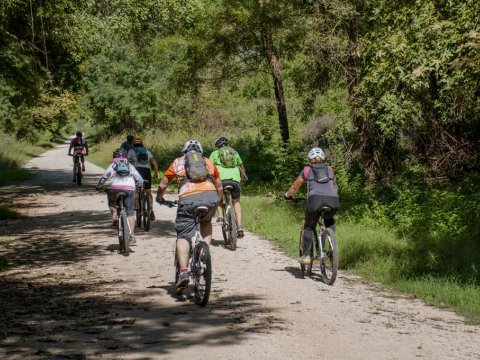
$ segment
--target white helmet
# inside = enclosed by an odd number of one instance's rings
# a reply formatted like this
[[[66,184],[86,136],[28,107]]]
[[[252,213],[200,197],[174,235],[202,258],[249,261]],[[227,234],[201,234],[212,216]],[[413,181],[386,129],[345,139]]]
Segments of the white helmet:
[[[318,147],[314,147],[309,151],[307,156],[309,160],[312,160],[318,157],[323,160],[325,159],[325,155],[322,149]]]
[[[189,151],[194,150],[198,152],[203,153],[203,149],[200,142],[196,140],[188,140],[185,144],[182,151],[184,154],[188,152]]]

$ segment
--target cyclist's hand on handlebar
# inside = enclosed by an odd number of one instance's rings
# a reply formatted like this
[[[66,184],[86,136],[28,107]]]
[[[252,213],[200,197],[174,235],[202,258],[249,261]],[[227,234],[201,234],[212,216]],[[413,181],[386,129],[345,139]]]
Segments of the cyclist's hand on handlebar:
[[[294,198],[292,196],[288,196],[286,192],[283,197],[284,197],[284,199],[288,201],[292,201]]]

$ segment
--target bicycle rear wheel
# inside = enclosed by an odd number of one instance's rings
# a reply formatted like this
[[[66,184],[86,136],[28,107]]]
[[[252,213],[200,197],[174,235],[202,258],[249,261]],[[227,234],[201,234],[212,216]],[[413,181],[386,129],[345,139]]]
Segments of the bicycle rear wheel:
[[[230,246],[232,251],[236,251],[237,241],[237,227],[238,229],[236,218],[235,211],[233,207],[230,207],[229,216],[230,230]]]
[[[225,245],[227,246],[229,245],[230,235],[230,227],[228,218],[229,210],[229,209],[224,203],[223,214],[222,233]]]
[[[201,241],[195,246],[193,267],[192,271],[194,287],[194,294],[195,303],[201,306],[205,306],[207,304],[209,297],[211,288],[212,274],[212,269],[211,258],[208,246],[205,242]]]
[[[81,186],[82,182],[82,172],[80,163],[77,163],[76,166],[77,166],[76,177],[77,182],[78,186]]]
[[[142,212],[141,201],[142,195],[140,191],[136,190],[135,197],[136,197],[135,200],[136,211],[135,209],[136,215],[136,226],[137,228],[141,227],[142,223]]]
[[[150,214],[151,210],[150,205],[150,200],[148,194],[143,194],[142,199],[141,210],[142,208],[142,218],[143,228],[146,232],[150,230]]]
[[[336,239],[335,234],[332,229],[326,228],[321,232],[321,237],[323,252],[320,256],[320,269],[323,282],[329,285],[333,285],[336,279],[338,270],[338,251]]]
[[[124,210],[123,209],[120,213],[118,230],[119,244],[120,253],[121,253],[126,256],[130,255],[129,254],[129,240],[130,236],[129,232],[128,221],[126,214]]]

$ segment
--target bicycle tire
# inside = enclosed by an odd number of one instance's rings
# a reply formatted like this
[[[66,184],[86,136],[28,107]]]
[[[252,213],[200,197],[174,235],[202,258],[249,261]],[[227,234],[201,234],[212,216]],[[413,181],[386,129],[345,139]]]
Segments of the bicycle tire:
[[[236,216],[235,211],[233,207],[230,207],[231,211],[229,213],[230,233],[230,247],[232,251],[235,251],[237,246],[237,242],[238,236],[237,232],[238,228],[236,220]]]
[[[149,231],[150,229],[150,212],[151,214],[150,205],[150,200],[148,194],[143,194],[142,199],[142,211],[143,223],[143,227],[145,231]]]
[[[230,208],[229,207],[225,202],[223,205],[223,214],[222,233],[225,245],[226,246],[230,245],[229,244],[230,236],[229,228],[230,228],[228,221],[228,216]]]
[[[322,230],[321,238],[323,250],[326,256],[320,255],[320,270],[322,278],[322,281],[328,285],[333,285],[336,279],[338,271],[338,263],[339,259],[338,254],[338,249],[335,234],[332,229],[326,228]]]
[[[82,182],[82,172],[80,163],[77,164],[76,178],[78,186],[81,186]]]
[[[119,226],[118,237],[119,235],[119,243],[120,253],[126,256],[130,255],[129,254],[129,241],[130,237],[128,224],[128,220],[126,214],[124,210],[123,209],[120,213]]]
[[[137,207],[135,211],[136,215],[136,227],[139,228],[141,227],[142,223],[142,218],[141,199],[142,195],[140,191],[136,190],[135,197],[136,197],[135,202],[135,206]]]
[[[201,306],[205,306],[208,302],[211,289],[212,275],[211,255],[208,246],[205,242],[201,241],[196,244],[194,252],[194,259],[192,272],[194,287],[194,297],[195,303]]]

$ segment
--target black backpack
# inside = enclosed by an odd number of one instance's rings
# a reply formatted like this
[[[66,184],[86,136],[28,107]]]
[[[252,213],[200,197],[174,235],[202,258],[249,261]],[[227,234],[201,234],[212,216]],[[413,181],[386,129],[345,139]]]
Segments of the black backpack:
[[[328,165],[324,163],[316,163],[318,164],[313,164],[309,165],[310,167],[313,179],[311,179],[309,175],[308,180],[313,180],[317,182],[318,183],[327,183],[331,180],[333,180],[329,172]]]
[[[198,182],[207,181],[209,174],[208,169],[204,158],[201,153],[192,150],[185,154],[185,170],[187,179],[194,182]]]

